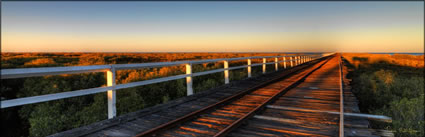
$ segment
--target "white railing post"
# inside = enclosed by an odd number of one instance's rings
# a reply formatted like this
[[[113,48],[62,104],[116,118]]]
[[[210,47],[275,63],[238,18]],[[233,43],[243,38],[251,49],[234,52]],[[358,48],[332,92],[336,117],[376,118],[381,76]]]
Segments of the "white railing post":
[[[301,56],[298,56],[298,60],[296,61],[298,61],[297,65],[300,65],[301,63]]]
[[[303,64],[302,63],[302,56],[299,56],[299,65]]]
[[[114,118],[116,115],[116,91],[114,90],[109,90],[107,91],[108,113],[108,119]],[[115,86],[116,84],[116,73],[115,68],[112,67],[111,69],[107,70],[107,86]]]
[[[193,93],[193,87],[192,74],[191,76],[192,72],[192,64],[187,64],[185,65],[186,69],[186,74],[190,74],[191,75],[186,77],[187,91],[187,96],[192,95]]]
[[[300,64],[303,64],[304,62],[304,56],[300,56]]]
[[[229,72],[228,68],[229,68],[228,62],[226,59],[224,62],[224,70],[225,84],[228,84],[229,82]]]
[[[299,62],[300,65],[303,64],[303,56],[299,56],[299,58],[300,64]]]
[[[266,58],[263,58],[263,66],[262,64],[263,74],[267,73],[266,72]]]
[[[302,63],[302,56],[299,56],[299,65],[303,64]]]
[[[248,67],[247,69],[248,73],[247,71],[248,74],[248,77],[251,77],[251,59],[247,59],[247,63]]]
[[[278,71],[278,59],[279,58],[275,57],[275,71]]]
[[[300,56],[297,56],[297,66],[301,64],[300,61]]]
[[[295,63],[294,61],[295,64],[293,65],[297,66],[298,64],[298,56],[293,57],[295,58]]]
[[[286,60],[284,55],[283,59],[284,69],[286,69]]]
[[[291,55],[290,60],[291,69],[293,66],[293,57]]]

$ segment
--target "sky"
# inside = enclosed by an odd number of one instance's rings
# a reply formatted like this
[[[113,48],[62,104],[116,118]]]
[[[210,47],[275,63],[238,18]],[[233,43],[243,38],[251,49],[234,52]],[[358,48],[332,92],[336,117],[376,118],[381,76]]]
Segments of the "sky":
[[[187,1],[183,2],[118,2],[96,1],[88,2],[78,1],[58,2],[52,1],[38,2],[32,1],[21,2],[1,1],[1,52],[407,52],[424,53],[424,2],[419,1],[401,2],[351,2],[347,1],[339,2],[295,2],[291,1],[263,2],[245,2],[241,1],[231,2],[218,1],[202,2]]]

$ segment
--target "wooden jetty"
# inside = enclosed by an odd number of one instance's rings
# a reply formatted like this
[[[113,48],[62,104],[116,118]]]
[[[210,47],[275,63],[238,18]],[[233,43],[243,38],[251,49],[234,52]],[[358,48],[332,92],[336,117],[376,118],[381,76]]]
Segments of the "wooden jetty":
[[[360,114],[356,98],[351,92],[348,84],[349,80],[343,76],[348,72],[341,62],[341,56],[337,54],[305,63],[292,68],[270,73],[264,75],[230,83],[216,88],[138,111],[95,123],[90,125],[51,135],[51,137],[62,136],[69,136],[102,137],[109,136],[113,137],[120,136],[175,136],[179,137],[196,136],[233,136],[237,137],[244,136],[315,136],[319,137],[336,136],[362,136],[366,137],[385,136],[393,136],[390,132],[370,129],[368,119],[389,119],[385,117]]]

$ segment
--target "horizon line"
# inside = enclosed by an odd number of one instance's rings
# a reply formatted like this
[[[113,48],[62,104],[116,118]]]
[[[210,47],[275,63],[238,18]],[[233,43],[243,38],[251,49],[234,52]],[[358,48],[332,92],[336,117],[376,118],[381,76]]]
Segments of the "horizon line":
[[[17,52],[13,51],[5,52],[2,51],[1,53],[329,53],[327,52],[290,52],[292,51],[286,52],[229,52],[231,51],[227,52],[226,51],[222,52],[189,52],[191,51],[185,52],[180,51],[172,52],[161,51],[143,52],[101,52],[103,51],[95,52],[65,52],[61,51],[53,52],[46,51],[48,52]],[[425,52],[336,52],[339,53],[405,53],[424,54]]]

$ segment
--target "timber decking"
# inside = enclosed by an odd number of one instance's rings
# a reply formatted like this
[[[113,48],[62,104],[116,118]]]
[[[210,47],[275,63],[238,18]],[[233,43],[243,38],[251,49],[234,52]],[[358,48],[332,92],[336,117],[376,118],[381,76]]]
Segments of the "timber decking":
[[[338,136],[339,126],[339,114],[326,113],[328,111],[339,112],[340,102],[340,82],[338,61],[338,57],[334,57],[328,61],[323,61],[316,64],[312,63],[312,65],[306,64],[295,67],[304,68],[298,72],[290,75],[285,78],[268,85],[255,90],[241,97],[241,98],[202,114],[195,118],[159,133],[157,136],[213,136],[247,113],[273,95],[284,93],[272,102],[268,103],[266,107],[227,135],[236,137],[245,136],[316,136],[321,137]],[[220,101],[228,97],[259,84],[269,80],[281,77],[282,73],[288,73],[288,70],[271,73],[258,77],[232,82],[226,85],[166,103],[117,117],[117,118],[106,120],[83,127],[52,135],[53,136],[85,136],[89,137],[118,136],[133,136],[164,124]],[[358,117],[344,116],[345,136],[355,136],[374,137],[380,135],[379,131],[369,129],[369,124],[367,119]],[[348,80],[344,78],[344,112],[356,113],[360,113],[355,96],[352,94],[348,85]],[[343,74],[347,75],[347,69],[343,68]],[[288,88],[288,86],[296,84],[294,88]],[[316,70],[313,69],[322,64],[325,63]],[[298,81],[303,79],[302,83],[295,83]],[[311,70],[315,70],[310,74]]]
[[[339,128],[339,114],[334,114],[326,113],[325,111],[339,112],[340,88],[339,82],[340,82],[338,58],[333,58],[323,66],[305,79],[303,83],[285,93],[285,94],[271,104],[264,110],[248,120],[246,124],[233,131],[228,135],[237,137],[244,136],[312,136],[319,137],[338,136]],[[344,116],[345,136],[363,136],[372,137],[377,136],[368,130],[368,120],[363,118]],[[360,113],[355,96],[351,92],[349,88],[345,88],[344,93],[344,112],[349,112]],[[348,80],[344,80],[344,87],[348,87]],[[348,73],[344,68],[344,75]]]

